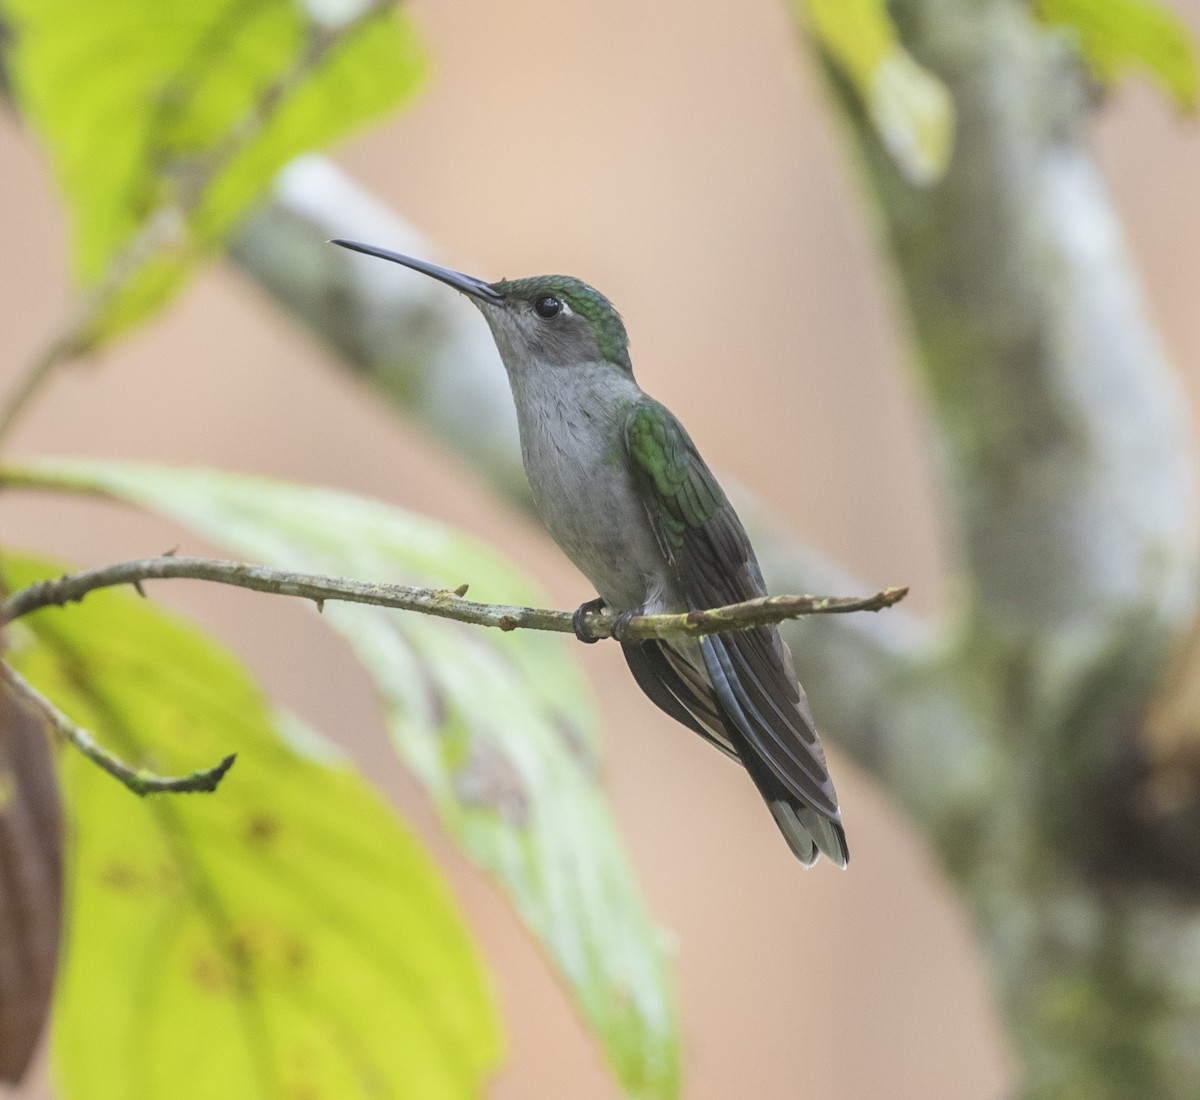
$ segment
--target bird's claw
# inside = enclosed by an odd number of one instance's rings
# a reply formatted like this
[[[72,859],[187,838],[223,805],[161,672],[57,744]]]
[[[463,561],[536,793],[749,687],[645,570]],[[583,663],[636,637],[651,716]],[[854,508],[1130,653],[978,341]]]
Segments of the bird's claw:
[[[631,621],[638,613],[634,611],[625,611],[616,615],[613,621],[612,632],[613,638],[623,644],[633,644],[634,640],[629,637],[629,625]]]
[[[572,615],[572,625],[573,631],[578,640],[586,644],[593,644],[600,639],[593,635],[586,622],[586,617],[590,614],[596,613],[604,610],[606,606],[605,601],[601,598],[597,598],[580,605]]]

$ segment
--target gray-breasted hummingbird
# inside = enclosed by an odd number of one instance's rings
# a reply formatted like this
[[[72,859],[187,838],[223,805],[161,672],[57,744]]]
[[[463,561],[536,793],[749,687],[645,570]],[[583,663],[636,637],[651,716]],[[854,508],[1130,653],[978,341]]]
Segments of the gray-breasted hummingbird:
[[[599,598],[582,605],[575,615],[575,633],[586,642],[585,614],[605,608],[617,616],[615,634],[620,641],[622,621],[633,615],[707,609],[766,595],[760,569],[741,522],[680,422],[665,407],[644,394],[633,377],[624,322],[606,297],[577,279],[558,275],[488,282],[374,246],[337,239],[334,244],[409,267],[461,291],[479,308],[490,328],[508,374],[517,412],[523,461],[537,513],[551,536],[596,588]],[[790,654],[776,626],[702,636],[621,644],[635,681],[658,707],[745,766],[795,855],[808,867],[822,854],[844,868],[849,854],[834,789],[803,689],[797,681]]]

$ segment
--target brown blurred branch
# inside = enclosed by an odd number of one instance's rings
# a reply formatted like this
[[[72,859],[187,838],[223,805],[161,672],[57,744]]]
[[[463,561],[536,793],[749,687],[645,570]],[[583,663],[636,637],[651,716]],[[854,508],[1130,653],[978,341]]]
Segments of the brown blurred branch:
[[[329,599],[422,613],[504,631],[527,629],[573,633],[573,613],[519,606],[485,604],[463,599],[465,584],[458,592],[393,584],[382,584],[280,570],[241,562],[168,556],[117,564],[38,583],[16,592],[0,604],[0,626],[35,610],[82,600],[87,593],[106,587],[132,585],[141,591],[141,582],[153,579],[186,578],[225,584],[261,592],[309,599],[321,606]],[[785,595],[755,599],[724,607],[681,614],[641,615],[619,620],[606,612],[588,613],[583,623],[594,640],[622,635],[622,640],[639,641],[672,636],[693,636],[748,629],[797,617],[883,610],[902,600],[908,589],[892,587],[867,598],[824,597]]]
[[[38,715],[30,715],[16,705],[10,693],[0,687],[0,1081],[19,1085],[46,1029],[58,962],[62,916],[62,831],[61,808],[50,744]]]

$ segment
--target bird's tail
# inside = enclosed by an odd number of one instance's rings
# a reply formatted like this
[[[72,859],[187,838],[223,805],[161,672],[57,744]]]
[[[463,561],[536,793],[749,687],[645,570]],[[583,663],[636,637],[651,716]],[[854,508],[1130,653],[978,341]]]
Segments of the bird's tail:
[[[732,723],[723,717],[722,706],[707,678],[701,676],[685,654],[662,642],[622,645],[628,665],[641,688],[661,709],[743,764],[750,774],[793,853],[806,867],[814,865],[820,852],[842,869],[848,865],[848,846],[841,822],[824,815],[790,791]]]
[[[790,793],[767,765],[748,748],[742,755],[742,761],[768,806],[780,830],[793,853],[805,867],[811,867],[821,853],[843,870],[848,866],[849,854],[845,832],[840,822],[826,817]]]

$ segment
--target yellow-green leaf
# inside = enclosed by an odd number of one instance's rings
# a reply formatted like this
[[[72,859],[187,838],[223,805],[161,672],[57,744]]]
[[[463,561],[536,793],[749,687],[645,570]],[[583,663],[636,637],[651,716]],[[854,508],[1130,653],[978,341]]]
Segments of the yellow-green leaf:
[[[869,113],[877,133],[905,176],[916,185],[930,185],[940,179],[948,166],[953,146],[955,118],[953,100],[943,81],[912,59],[901,45],[884,0],[794,0],[823,49],[850,80]]]
[[[394,745],[436,803],[449,832],[473,860],[494,875],[564,978],[630,1096],[668,1098],[678,1091],[678,1039],[670,975],[661,935],[648,917],[603,795],[599,774],[599,744],[588,689],[561,636],[529,631],[503,633],[425,616],[330,601],[322,619],[345,636],[376,683]],[[488,549],[427,519],[348,494],[214,472],[111,463],[42,462],[15,474],[24,483],[106,493],[167,516],[209,541],[262,564],[301,571],[448,589],[469,582],[472,598],[494,603],[543,604],[537,589]]]
[[[62,757],[65,798],[71,823],[69,945],[54,1014],[54,1066],[63,1100],[175,1100],[392,1097],[407,1100],[467,1100],[478,1096],[499,1055],[498,1021],[479,958],[447,889],[418,843],[364,782],[311,734],[274,718],[236,660],[196,631],[136,597],[112,590],[93,593],[81,605],[38,611],[11,628],[12,658],[35,685],[112,749],[150,770],[188,771],[236,750],[238,759],[215,794],[137,797],[70,749]],[[6,575],[14,586],[62,573],[62,569],[5,558]]]
[[[1049,25],[1069,27],[1076,33],[1081,51],[1096,78],[1107,83],[1115,82],[1133,68],[1143,68],[1182,110],[1195,110],[1200,100],[1200,69],[1195,38],[1183,20],[1172,10],[1156,0],[1034,0],[1038,15]]]
[[[48,147],[74,222],[74,264],[83,287],[105,298],[85,337],[99,340],[157,307],[181,284],[196,263],[220,243],[282,165],[302,151],[324,144],[401,102],[416,85],[422,66],[410,25],[384,2],[265,0],[0,0],[15,35],[9,62],[20,109]]]

